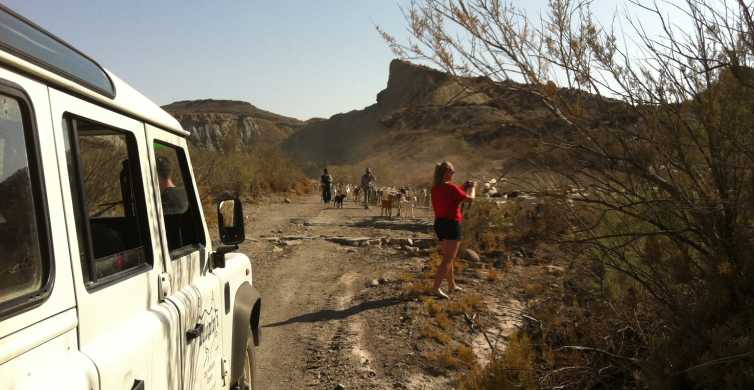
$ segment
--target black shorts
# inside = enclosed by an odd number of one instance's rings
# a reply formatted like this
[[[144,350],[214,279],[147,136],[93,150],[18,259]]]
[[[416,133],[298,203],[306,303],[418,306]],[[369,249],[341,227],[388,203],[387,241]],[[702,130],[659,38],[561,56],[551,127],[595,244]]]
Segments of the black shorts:
[[[434,229],[439,241],[448,240],[461,240],[461,224],[459,221],[446,219],[436,219],[434,225]]]

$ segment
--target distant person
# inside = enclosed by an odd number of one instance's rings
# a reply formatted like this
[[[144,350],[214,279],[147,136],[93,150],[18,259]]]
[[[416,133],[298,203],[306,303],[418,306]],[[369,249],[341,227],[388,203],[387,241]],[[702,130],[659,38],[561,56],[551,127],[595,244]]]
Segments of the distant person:
[[[156,159],[156,169],[157,171],[161,198],[163,209],[163,214],[168,215],[182,214],[187,211],[189,205],[185,189],[181,189],[177,188],[172,179],[172,164],[169,159],[159,156]]]
[[[435,216],[434,228],[439,242],[442,261],[437,271],[432,291],[436,295],[443,298],[448,298],[447,294],[440,289],[443,279],[447,279],[449,291],[462,290],[455,284],[453,263],[460,247],[462,214],[460,206],[462,202],[469,202],[475,198],[476,182],[465,182],[463,188],[450,182],[455,172],[453,165],[448,160],[436,165],[434,173],[434,180],[431,195],[432,204]]]
[[[370,193],[374,191],[376,184],[376,179],[372,172],[370,168],[366,168],[366,172],[361,178],[361,187],[364,194],[364,208],[366,209],[370,208],[368,206],[370,197]]]
[[[326,205],[330,203],[332,199],[332,195],[333,177],[329,174],[327,169],[325,168],[321,177],[321,183],[320,181],[321,186],[322,196],[323,201]]]

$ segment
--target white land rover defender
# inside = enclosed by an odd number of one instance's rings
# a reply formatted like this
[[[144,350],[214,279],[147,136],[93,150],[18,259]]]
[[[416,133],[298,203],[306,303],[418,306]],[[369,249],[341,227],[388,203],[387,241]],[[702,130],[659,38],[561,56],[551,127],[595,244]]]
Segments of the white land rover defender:
[[[239,199],[229,195],[216,207],[222,247],[212,248],[187,150],[187,132],[167,113],[76,49],[0,5],[0,389],[160,390],[165,389],[253,389],[254,373],[254,346],[259,344],[260,295],[252,286],[251,262],[244,254],[231,253],[244,238],[244,217]]]

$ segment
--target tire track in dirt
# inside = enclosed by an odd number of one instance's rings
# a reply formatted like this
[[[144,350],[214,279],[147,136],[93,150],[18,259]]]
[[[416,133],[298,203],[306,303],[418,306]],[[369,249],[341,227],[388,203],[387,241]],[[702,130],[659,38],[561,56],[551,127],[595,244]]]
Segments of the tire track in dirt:
[[[402,229],[401,222],[374,217],[377,212],[349,204],[343,209],[324,208],[315,196],[292,200],[290,204],[279,202],[252,208],[252,239],[240,248],[252,257],[255,285],[262,295],[262,344],[256,352],[260,389],[331,389],[341,383],[348,389],[392,389],[395,378],[389,379],[383,361],[370,349],[366,311],[377,314],[386,307],[397,304],[396,299],[382,299],[377,301],[357,303],[357,298],[369,282],[385,271],[385,249],[378,247],[346,247],[321,239],[309,239],[286,245],[282,243],[259,238],[269,235],[379,237],[405,237],[416,233]]]
[[[355,325],[351,306],[356,287],[363,285],[364,275],[359,272],[366,262],[359,254],[346,251],[340,246],[320,239],[302,241],[297,245],[284,248],[282,252],[273,252],[273,244],[261,239],[243,247],[253,258],[255,284],[262,295],[262,343],[257,352],[257,361],[260,389],[327,388],[350,378],[360,362],[350,353],[360,327]],[[293,204],[274,204],[255,210],[255,237],[272,234],[305,233],[311,235],[327,235],[342,234],[343,210],[323,209],[315,197],[294,200]],[[348,388],[355,388],[350,382]]]

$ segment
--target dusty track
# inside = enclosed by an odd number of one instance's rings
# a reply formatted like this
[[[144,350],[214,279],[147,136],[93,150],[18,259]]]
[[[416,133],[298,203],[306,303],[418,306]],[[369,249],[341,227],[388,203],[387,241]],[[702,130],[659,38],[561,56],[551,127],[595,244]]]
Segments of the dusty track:
[[[321,238],[292,241],[287,246],[269,241],[267,236],[303,235],[307,236],[410,237],[430,237],[427,211],[418,211],[415,219],[387,219],[379,217],[379,209],[366,210],[349,201],[343,209],[324,208],[315,195],[298,199],[290,203],[274,202],[248,208],[250,239],[240,248],[252,258],[255,284],[263,296],[262,317],[262,343],[257,352],[260,389],[332,388],[340,383],[349,389],[401,388],[394,376],[385,369],[387,362],[373,352],[374,335],[370,334],[367,313],[390,319],[395,315],[392,310],[403,302],[396,296],[360,302],[354,299],[375,279],[395,276],[388,258],[398,256],[391,248],[342,246]],[[423,385],[415,388],[443,388]]]

